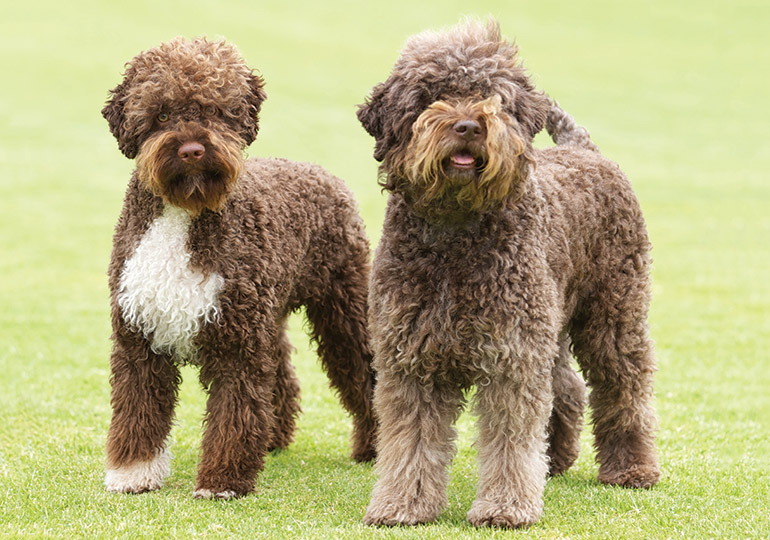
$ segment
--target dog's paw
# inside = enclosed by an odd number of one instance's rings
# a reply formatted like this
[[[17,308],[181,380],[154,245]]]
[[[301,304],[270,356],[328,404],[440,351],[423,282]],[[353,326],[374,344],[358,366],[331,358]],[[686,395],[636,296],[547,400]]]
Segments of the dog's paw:
[[[153,459],[124,466],[107,469],[104,483],[107,491],[118,493],[132,493],[137,494],[159,489],[170,472],[170,464],[171,456],[169,451],[164,449]]]
[[[368,446],[354,449],[352,454],[352,458],[356,461],[361,463],[373,461],[376,457],[376,448],[372,445]]]
[[[219,499],[226,500],[238,497],[239,495],[235,491],[231,490],[214,491],[204,488],[198,488],[193,493],[193,497],[199,499]]]
[[[400,525],[411,526],[434,521],[441,511],[441,507],[429,507],[418,502],[409,503],[405,501],[382,501],[372,499],[363,520],[366,525],[377,526],[396,526]]]
[[[636,464],[621,470],[610,469],[609,467],[600,467],[598,478],[600,482],[611,485],[615,485],[626,488],[647,489],[658,483],[661,475],[659,465],[655,462],[644,464]]]
[[[529,526],[538,521],[542,514],[543,508],[542,500],[536,503],[522,504],[513,502],[501,503],[476,499],[467,515],[468,522],[477,527],[519,528]]]

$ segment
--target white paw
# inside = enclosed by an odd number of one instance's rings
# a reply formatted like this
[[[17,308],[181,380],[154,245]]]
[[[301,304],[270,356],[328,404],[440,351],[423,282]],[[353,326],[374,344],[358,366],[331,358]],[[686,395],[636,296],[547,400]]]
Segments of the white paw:
[[[170,472],[171,453],[164,447],[153,459],[116,468],[107,469],[105,477],[105,486],[108,491],[120,493],[141,493],[159,489]]]

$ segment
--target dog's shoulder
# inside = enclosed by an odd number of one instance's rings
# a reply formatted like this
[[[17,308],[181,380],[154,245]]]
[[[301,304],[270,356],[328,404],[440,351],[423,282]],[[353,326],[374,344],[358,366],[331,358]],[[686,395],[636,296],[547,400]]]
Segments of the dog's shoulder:
[[[319,207],[338,206],[342,203],[353,206],[353,195],[344,181],[317,164],[295,161],[282,158],[268,158],[252,157],[245,161],[240,183],[239,195],[243,197],[259,196],[264,200],[287,203],[293,206],[300,205],[310,205]]]
[[[251,157],[244,162],[244,174],[252,181],[271,186],[280,185],[304,185],[309,189],[316,185],[344,185],[344,182],[319,165],[313,163],[296,161],[283,158],[273,158]]]

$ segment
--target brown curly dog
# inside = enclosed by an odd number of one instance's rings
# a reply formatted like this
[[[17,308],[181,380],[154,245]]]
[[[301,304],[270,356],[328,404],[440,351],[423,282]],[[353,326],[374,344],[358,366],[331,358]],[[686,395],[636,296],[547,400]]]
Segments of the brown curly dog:
[[[268,450],[286,447],[291,442],[299,409],[299,386],[290,363],[290,348],[285,327],[288,314],[304,305],[322,362],[345,408],[354,416],[353,457],[360,461],[374,458],[375,423],[371,404],[373,376],[366,324],[366,302],[369,261],[368,241],[353,196],[341,181],[317,166],[276,159],[243,159],[243,151],[257,137],[259,109],[264,99],[263,81],[246,66],[237,50],[227,43],[178,38],[135,56],[102,112],[126,157],[137,159],[116,230],[109,272],[113,331],[111,374],[113,414],[108,436],[106,486],[109,491],[138,493],[159,488],[170,470],[167,444],[183,363],[200,365],[200,380],[209,394],[195,497],[229,498],[251,492]]]
[[[547,476],[563,472],[576,460],[586,392],[583,380],[570,366],[573,350],[589,385],[600,482],[631,487],[650,487],[660,478],[654,443],[656,420],[652,405],[655,364],[648,329],[650,246],[641,211],[627,179],[616,165],[602,156],[581,127],[533,86],[518,59],[516,46],[501,38],[498,24],[470,21],[444,33],[427,32],[409,39],[389,78],[375,87],[357,116],[376,141],[375,158],[381,161],[382,184],[390,193],[381,243],[376,251],[369,296],[370,324],[377,376],[375,406],[380,422],[376,484],[364,521],[369,524],[414,524],[434,520],[447,504],[448,467],[455,452],[453,424],[464,405],[464,392],[475,386],[475,409],[479,417],[478,456],[480,467],[477,496],[467,516],[471,524],[516,527],[536,522],[543,512],[543,491]],[[530,141],[547,121],[557,147],[535,151]]]

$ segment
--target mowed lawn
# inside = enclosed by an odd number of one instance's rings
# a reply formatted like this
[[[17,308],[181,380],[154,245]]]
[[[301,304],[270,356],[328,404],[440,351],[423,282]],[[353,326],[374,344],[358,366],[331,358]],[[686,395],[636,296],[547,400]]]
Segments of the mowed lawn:
[[[475,2],[394,0],[387,2],[159,1],[42,0],[38,2],[3,2],[0,14],[0,538],[649,538],[769,538],[770,532],[770,107],[770,4],[753,0]],[[385,200],[376,183],[373,142],[356,121],[355,109],[374,84],[386,78],[404,40],[416,31],[450,25],[467,15],[498,16],[505,34],[516,39],[534,80],[586,126],[605,154],[619,162],[633,182],[646,215],[654,247],[654,300],[650,321],[660,363],[656,389],[663,479],[653,490],[638,492],[598,484],[589,428],[585,431],[581,457],[568,473],[547,483],[543,520],[524,531],[475,530],[464,521],[477,481],[472,414],[459,420],[458,454],[452,466],[448,508],[434,524],[415,528],[371,529],[360,523],[375,479],[372,467],[349,460],[350,423],[328,386],[298,317],[293,320],[294,361],[303,387],[303,410],[295,443],[287,451],[269,457],[254,495],[228,502],[192,500],[205,398],[193,369],[186,368],[171,449],[175,457],[171,474],[163,490],[138,496],[109,495],[103,488],[104,441],[109,421],[109,322],[106,271],[113,230],[132,165],[119,151],[99,113],[110,89],[119,83],[123,64],[141,50],[178,35],[227,37],[268,82],[260,134],[248,153],[317,162],[347,181],[356,194],[373,244],[379,239]]]

